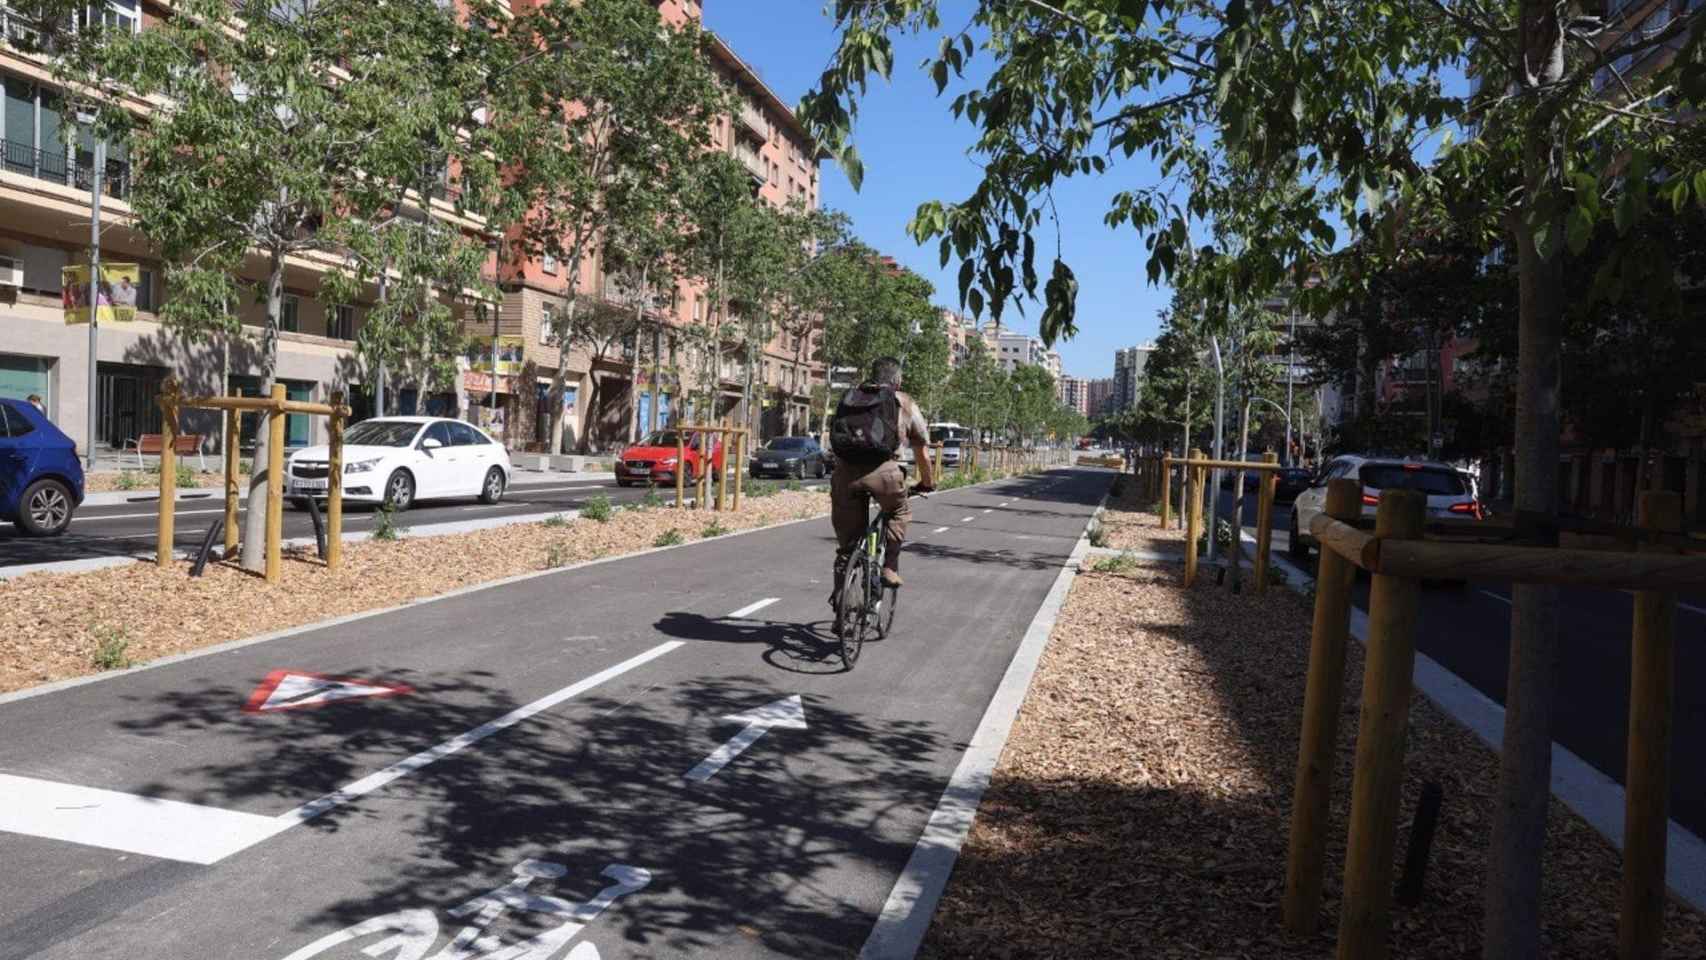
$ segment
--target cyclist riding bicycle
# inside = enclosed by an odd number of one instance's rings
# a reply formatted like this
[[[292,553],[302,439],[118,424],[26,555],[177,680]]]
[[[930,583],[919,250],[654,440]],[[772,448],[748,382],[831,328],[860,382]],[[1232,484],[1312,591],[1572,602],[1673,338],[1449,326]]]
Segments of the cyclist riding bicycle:
[[[898,389],[902,366],[896,358],[884,357],[874,363],[868,381],[848,391],[840,402],[830,429],[831,445],[837,459],[831,485],[832,523],[838,543],[831,590],[839,591],[845,566],[869,523],[867,500],[875,499],[880,509],[891,516],[881,577],[886,586],[899,587],[902,583],[897,564],[911,515],[904,467],[896,460],[902,442],[912,446],[920,477],[916,492],[933,491],[936,479],[928,453],[928,425],[910,396]],[[833,591],[829,601],[834,608],[839,597]]]

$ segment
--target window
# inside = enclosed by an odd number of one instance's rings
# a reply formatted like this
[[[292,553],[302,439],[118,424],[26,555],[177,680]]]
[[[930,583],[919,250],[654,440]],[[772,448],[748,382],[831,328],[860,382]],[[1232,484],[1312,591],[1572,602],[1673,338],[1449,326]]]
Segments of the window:
[[[348,341],[354,339],[355,309],[352,305],[343,304],[334,307],[328,334],[331,338]]]
[[[21,413],[13,409],[7,404],[0,404],[0,436],[21,437],[33,431],[35,426]]]
[[[430,440],[435,440],[442,446],[448,447],[452,443],[447,421],[438,421],[431,424],[424,433],[421,441],[423,445]]]
[[[557,275],[559,267],[557,258],[553,254],[545,253],[541,259],[541,268],[544,273],[551,275]]]
[[[487,444],[491,442],[468,424],[458,421],[454,421],[447,424],[452,443],[456,446],[473,446]]]
[[[285,295],[282,300],[279,322],[279,329],[285,332],[299,332],[300,298],[294,295]]]
[[[541,317],[539,329],[539,341],[542,345],[551,343],[555,332],[554,328],[556,323],[554,304],[545,303],[541,305]]]

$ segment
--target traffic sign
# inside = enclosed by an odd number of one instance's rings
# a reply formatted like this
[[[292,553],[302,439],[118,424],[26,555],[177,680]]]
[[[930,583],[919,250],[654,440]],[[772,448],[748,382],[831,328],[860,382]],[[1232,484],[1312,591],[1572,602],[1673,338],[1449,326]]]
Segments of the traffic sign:
[[[281,669],[272,671],[254,691],[242,709],[247,713],[271,712],[317,706],[349,700],[390,697],[413,693],[413,688],[405,684],[345,677],[335,677],[295,670]]]

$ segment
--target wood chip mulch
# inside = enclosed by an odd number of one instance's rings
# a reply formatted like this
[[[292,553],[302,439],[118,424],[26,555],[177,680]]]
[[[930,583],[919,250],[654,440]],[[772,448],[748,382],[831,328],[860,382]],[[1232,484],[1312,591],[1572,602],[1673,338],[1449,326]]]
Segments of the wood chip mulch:
[[[1305,684],[1310,615],[1302,600],[1286,589],[1234,596],[1205,577],[1189,592],[1180,586],[1177,565],[1151,564],[1120,573],[1085,573],[1076,580],[920,955],[932,958],[1331,958],[1338,912],[1362,664],[1361,645],[1350,644],[1324,904],[1319,934],[1302,940],[1284,937],[1280,922],[1292,787]],[[1412,703],[1397,860],[1402,863],[1420,787],[1429,780],[1442,784],[1445,799],[1420,906],[1393,908],[1392,957],[1479,959],[1480,896],[1498,772],[1496,754],[1419,695]],[[1558,958],[1615,958],[1620,856],[1604,838],[1554,799],[1545,867],[1545,956]],[[1706,957],[1706,919],[1673,900],[1666,919],[1666,957]],[[1157,523],[1150,515],[1111,518],[1129,524]]]
[[[203,578],[189,578],[187,560],[161,570],[149,562],[77,574],[32,574],[0,582],[0,693],[95,672],[94,654],[100,638],[117,636],[127,643],[123,654],[136,663],[276,630],[399,603],[513,575],[648,548],[671,529],[688,542],[701,539],[710,523],[735,531],[825,514],[829,498],[817,491],[786,491],[746,500],[740,513],[666,509],[620,510],[606,523],[581,518],[556,527],[533,522],[462,534],[345,544],[343,567],[334,575],[309,551],[287,551],[281,581],[274,586],[229,564],[210,563]]]

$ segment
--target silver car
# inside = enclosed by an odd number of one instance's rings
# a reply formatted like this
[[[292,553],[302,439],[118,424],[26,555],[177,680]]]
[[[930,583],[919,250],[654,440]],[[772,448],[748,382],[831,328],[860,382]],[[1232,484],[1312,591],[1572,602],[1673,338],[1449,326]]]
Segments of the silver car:
[[[1307,489],[1298,495],[1291,511],[1289,552],[1294,558],[1305,559],[1311,546],[1319,546],[1308,532],[1315,517],[1325,510],[1328,481],[1342,478],[1355,478],[1362,484],[1362,516],[1371,518],[1375,515],[1382,492],[1389,489],[1410,489],[1427,495],[1426,516],[1430,519],[1485,519],[1485,511],[1477,498],[1473,477],[1448,464],[1428,461],[1346,455],[1329,460]]]

